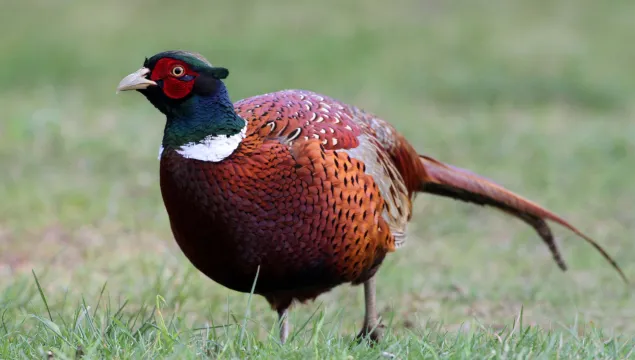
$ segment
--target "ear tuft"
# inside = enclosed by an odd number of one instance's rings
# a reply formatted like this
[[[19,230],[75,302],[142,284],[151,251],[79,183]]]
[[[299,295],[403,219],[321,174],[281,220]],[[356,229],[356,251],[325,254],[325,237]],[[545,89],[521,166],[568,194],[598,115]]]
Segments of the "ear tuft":
[[[229,70],[227,68],[219,67],[213,67],[205,70],[206,73],[212,76],[217,79],[221,80],[227,78],[229,74]]]

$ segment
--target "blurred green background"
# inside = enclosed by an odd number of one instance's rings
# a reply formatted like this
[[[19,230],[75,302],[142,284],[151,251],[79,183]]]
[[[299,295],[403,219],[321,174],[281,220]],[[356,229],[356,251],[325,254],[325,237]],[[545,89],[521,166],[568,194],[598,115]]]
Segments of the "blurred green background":
[[[228,311],[243,313],[248,297],[225,289],[196,272],[174,244],[159,192],[157,153],[165,120],[140,94],[114,94],[119,79],[140,67],[145,57],[170,48],[198,51],[215,64],[231,69],[227,83],[233,100],[286,88],[300,88],[320,92],[370,110],[394,124],[420,152],[478,172],[561,214],[606,247],[631,278],[635,278],[635,184],[635,20],[635,1],[534,0],[264,1],[110,1],[34,0],[3,2],[0,17],[0,215],[0,304],[16,313],[42,313],[44,309],[33,284],[31,269],[37,273],[53,310],[70,312],[82,297],[94,302],[104,284],[114,304],[129,300],[125,311],[133,311],[159,294],[166,298],[167,305],[194,326],[209,321],[224,322]],[[635,332],[635,298],[593,248],[562,228],[555,228],[570,271],[561,274],[540,239],[525,225],[493,211],[433,197],[419,195],[406,249],[389,256],[378,276],[378,302],[383,317],[392,319],[394,332],[419,331],[439,322],[449,330],[479,322],[493,327],[509,324],[524,305],[525,322],[553,328],[579,320],[616,332]],[[361,289],[344,286],[293,312],[292,322],[296,327],[320,305],[327,310],[327,319],[342,322],[341,333],[353,334],[361,323],[363,308]],[[262,336],[275,315],[259,297],[253,301],[252,316],[263,321],[264,327],[253,326]]]

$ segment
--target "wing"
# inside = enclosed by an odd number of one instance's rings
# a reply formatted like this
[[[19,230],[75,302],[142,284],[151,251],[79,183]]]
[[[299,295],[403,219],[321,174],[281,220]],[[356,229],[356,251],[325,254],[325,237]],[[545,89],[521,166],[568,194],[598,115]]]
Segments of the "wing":
[[[244,99],[235,103],[236,112],[250,123],[247,136],[256,135],[261,138],[286,144],[295,149],[299,144],[318,141],[325,150],[345,153],[349,156],[362,162],[365,168],[365,173],[370,175],[379,188],[379,192],[384,201],[383,216],[395,238],[395,247],[399,247],[404,243],[407,223],[412,213],[411,197],[414,189],[408,189],[405,175],[407,167],[399,163],[395,150],[400,148],[399,138],[395,137],[396,132],[392,126],[370,114],[331,98],[308,91],[296,90],[285,90]]]

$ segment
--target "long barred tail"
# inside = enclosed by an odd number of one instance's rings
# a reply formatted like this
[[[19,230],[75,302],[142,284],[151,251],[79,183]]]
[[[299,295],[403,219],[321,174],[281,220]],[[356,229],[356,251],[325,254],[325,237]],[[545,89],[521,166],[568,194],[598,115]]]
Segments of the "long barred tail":
[[[613,258],[596,242],[560,217],[535,203],[522,197],[483,177],[464,169],[445,164],[427,156],[420,155],[420,159],[424,166],[427,174],[427,178],[421,185],[420,191],[464,201],[484,206],[492,206],[520,219],[532,226],[547,245],[555,261],[563,271],[567,269],[566,265],[558,249],[550,228],[545,220],[550,220],[567,228],[591,244],[612,266],[619,274],[624,281],[628,283],[626,276]]]

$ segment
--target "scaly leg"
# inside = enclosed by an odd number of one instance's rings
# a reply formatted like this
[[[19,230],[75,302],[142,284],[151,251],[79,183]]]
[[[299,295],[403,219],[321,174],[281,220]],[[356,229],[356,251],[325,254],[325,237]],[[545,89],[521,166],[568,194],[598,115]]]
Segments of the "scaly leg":
[[[358,339],[362,339],[368,336],[374,343],[380,341],[383,335],[382,325],[380,325],[376,309],[376,290],[375,277],[373,277],[364,282],[365,310],[364,322],[362,329],[358,335]]]
[[[278,310],[279,319],[279,321],[280,340],[283,345],[285,343],[288,337],[289,330],[288,325],[288,308],[284,308],[286,309]]]

